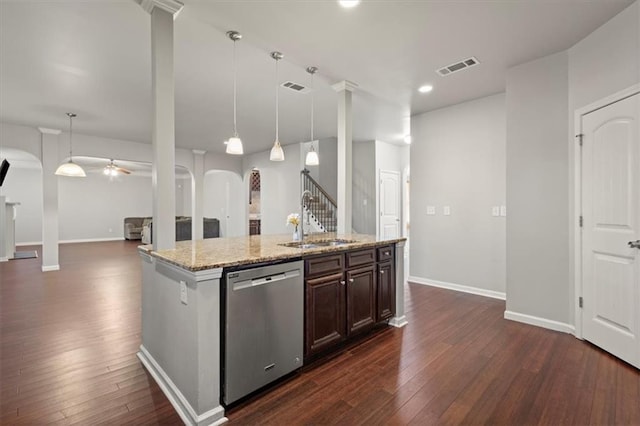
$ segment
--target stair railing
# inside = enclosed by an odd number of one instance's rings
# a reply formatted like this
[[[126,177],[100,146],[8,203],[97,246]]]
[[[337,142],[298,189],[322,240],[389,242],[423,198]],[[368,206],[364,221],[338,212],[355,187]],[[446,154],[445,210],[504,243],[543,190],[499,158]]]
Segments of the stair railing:
[[[305,206],[307,209],[315,218],[324,230],[328,232],[335,232],[337,227],[336,221],[337,219],[337,203],[310,175],[309,170],[305,169],[301,171],[302,189],[310,191],[312,200],[309,201]]]

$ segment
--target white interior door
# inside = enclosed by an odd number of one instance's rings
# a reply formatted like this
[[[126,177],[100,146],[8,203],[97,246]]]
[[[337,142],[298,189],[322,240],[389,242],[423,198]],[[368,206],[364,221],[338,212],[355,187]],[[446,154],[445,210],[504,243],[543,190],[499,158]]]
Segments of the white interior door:
[[[395,171],[389,171],[381,170],[380,173],[379,203],[380,209],[380,217],[379,236],[386,239],[392,239],[401,237],[401,224],[400,220],[401,216],[400,197],[400,173]]]
[[[640,368],[640,249],[632,247],[634,242],[640,239],[640,122],[639,118],[640,94],[632,96],[582,116],[583,145],[582,150],[582,213],[583,217],[582,244],[583,307],[582,314],[583,337],[623,360]]]

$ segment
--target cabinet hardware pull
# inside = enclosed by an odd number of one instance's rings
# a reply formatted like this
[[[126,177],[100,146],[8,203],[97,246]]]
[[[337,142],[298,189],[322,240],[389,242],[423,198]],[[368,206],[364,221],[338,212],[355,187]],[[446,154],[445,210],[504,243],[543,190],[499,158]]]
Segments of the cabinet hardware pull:
[[[390,255],[390,251],[389,253],[388,251],[383,254],[387,256]]]
[[[344,286],[345,285],[345,281],[343,279],[342,281],[341,279],[340,284]]]
[[[383,270],[381,270],[380,273],[383,274],[386,272]]]
[[[351,277],[349,280],[350,283],[353,283],[354,281],[353,277],[352,279]]]

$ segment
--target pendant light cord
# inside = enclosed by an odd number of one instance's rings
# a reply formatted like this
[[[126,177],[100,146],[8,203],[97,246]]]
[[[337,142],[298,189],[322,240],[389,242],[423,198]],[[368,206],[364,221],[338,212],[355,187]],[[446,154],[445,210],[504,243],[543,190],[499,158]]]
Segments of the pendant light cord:
[[[276,59],[276,140],[279,144],[279,131],[278,127],[279,121],[279,90],[278,77],[278,59]]]
[[[234,109],[234,118],[233,116],[234,124],[234,137],[238,137],[237,128],[237,112],[236,114],[237,106],[237,88],[236,90],[237,84],[236,59],[236,40],[233,40],[234,44],[233,45],[233,72],[234,76],[233,89],[233,93],[234,101],[233,99]]]
[[[69,114],[70,126],[69,125],[70,131],[70,161],[72,161],[72,116],[73,115]]]
[[[314,139],[314,99],[315,95],[314,88],[314,75],[315,74],[311,73],[311,88],[312,92],[311,109],[311,141],[315,140]]]

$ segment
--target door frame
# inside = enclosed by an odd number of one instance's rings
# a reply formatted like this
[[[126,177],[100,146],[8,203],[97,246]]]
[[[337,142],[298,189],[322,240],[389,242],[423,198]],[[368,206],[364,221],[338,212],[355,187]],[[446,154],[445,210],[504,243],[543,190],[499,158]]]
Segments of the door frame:
[[[569,219],[573,226],[573,238],[569,245],[573,247],[574,255],[573,261],[574,283],[573,303],[574,309],[574,323],[575,325],[574,334],[576,338],[583,339],[583,322],[582,309],[579,305],[579,298],[583,295],[582,270],[582,233],[579,219],[582,213],[582,154],[581,147],[579,143],[579,137],[582,133],[582,117],[585,115],[640,93],[640,82],[625,89],[603,98],[588,105],[575,110],[574,117],[574,130],[575,134],[572,138],[573,150],[574,172],[574,183],[573,187],[574,195],[574,206],[572,215]]]

